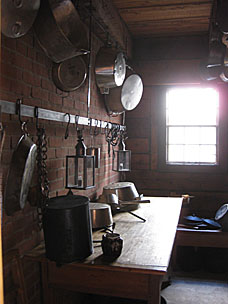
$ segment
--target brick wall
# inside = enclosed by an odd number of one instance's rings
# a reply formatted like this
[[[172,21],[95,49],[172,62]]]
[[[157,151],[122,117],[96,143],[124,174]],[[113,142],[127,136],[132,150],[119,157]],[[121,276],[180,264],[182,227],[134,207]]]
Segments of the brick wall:
[[[207,56],[207,43],[204,37],[188,37],[188,39],[182,38],[147,40],[140,40],[135,42],[135,64],[137,72],[141,74],[144,82],[144,88],[143,97],[140,103],[136,109],[127,113],[126,119],[129,138],[127,142],[127,148],[132,149],[132,171],[127,175],[127,179],[134,182],[139,192],[146,195],[159,196],[179,195],[188,193],[196,197],[191,200],[190,207],[184,212],[195,213],[207,217],[213,217],[216,211],[223,203],[227,202],[228,196],[228,189],[227,184],[228,176],[226,167],[225,172],[215,174],[201,173],[184,173],[166,172],[159,170],[159,151],[158,146],[160,130],[160,112],[159,101],[161,98],[161,93],[169,86],[188,83],[195,84],[203,83],[199,71],[199,62]],[[226,110],[224,114],[227,123],[228,114]],[[226,142],[224,137],[223,141],[224,147]]]
[[[52,82],[51,73],[52,62],[45,55],[39,46],[32,31],[19,39],[13,39],[2,36],[1,61],[0,93],[1,99],[13,102],[18,98],[23,98],[24,104],[76,115],[87,116],[87,82],[74,92],[64,92],[58,89]],[[0,194],[1,204],[3,208],[3,253],[5,257],[4,262],[5,304],[15,303],[16,296],[12,276],[10,262],[6,263],[8,253],[14,248],[18,248],[20,256],[38,244],[42,238],[42,233],[37,226],[37,214],[35,204],[36,198],[34,192],[30,191],[29,198],[24,210],[16,212],[13,216],[7,216],[4,211],[4,201]],[[40,124],[45,127],[48,143],[48,157],[47,162],[48,176],[50,183],[50,197],[66,194],[65,183],[65,155],[75,153],[74,147],[77,141],[75,125],[71,124],[69,128],[69,138],[64,139],[66,124],[57,122],[40,120]],[[74,191],[75,194],[84,195],[95,198],[101,194],[104,185],[118,180],[118,174],[111,170],[111,159],[107,153],[107,145],[104,135],[94,137],[95,145],[101,147],[101,168],[96,170],[96,187],[87,191]],[[3,150],[2,159],[3,178],[0,189],[5,187],[6,179],[13,151],[21,135],[20,124],[16,115],[1,114],[6,131],[6,138]],[[24,273],[26,281],[29,299],[29,303],[40,303],[40,281],[38,264],[24,262]],[[99,92],[95,83],[94,73],[92,76],[91,117],[100,120],[119,122],[120,117],[110,119],[105,110],[103,97]],[[28,130],[34,141],[36,141],[35,119],[30,118],[28,122]],[[100,46],[100,42],[93,38],[93,64],[96,53]],[[88,126],[84,131],[84,137],[87,148],[91,143]],[[37,186],[36,178],[34,177],[32,182],[32,191]],[[29,119],[22,116],[23,121]]]

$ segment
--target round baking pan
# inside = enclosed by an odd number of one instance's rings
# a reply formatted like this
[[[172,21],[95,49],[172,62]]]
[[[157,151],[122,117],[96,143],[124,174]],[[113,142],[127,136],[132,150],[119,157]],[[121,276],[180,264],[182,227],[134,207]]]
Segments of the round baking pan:
[[[86,64],[85,63],[83,59],[79,56],[74,57],[66,60],[60,63],[53,63],[52,73],[52,77],[53,81],[58,88],[63,91],[73,91],[79,88],[85,81],[87,74]]]

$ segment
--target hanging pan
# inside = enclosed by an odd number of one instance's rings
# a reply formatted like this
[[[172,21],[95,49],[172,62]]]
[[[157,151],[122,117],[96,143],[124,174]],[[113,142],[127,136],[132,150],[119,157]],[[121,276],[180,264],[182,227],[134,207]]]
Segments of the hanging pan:
[[[115,115],[123,113],[125,111],[130,111],[136,108],[140,101],[143,93],[143,85],[142,80],[140,76],[136,74],[133,74],[126,78],[122,87],[119,87],[111,89],[109,93],[106,97],[105,102],[107,110],[110,115]]]
[[[23,134],[19,140],[15,150],[14,150],[11,161],[4,193],[4,202],[5,208],[7,215],[13,215],[17,211],[23,209],[26,203],[27,198],[30,185],[35,165],[36,157],[37,146],[33,142],[29,136],[27,132],[25,127],[27,123],[22,123],[22,128]]]
[[[35,19],[37,15],[40,5],[40,0],[2,0],[2,33],[6,36],[12,38],[17,38],[22,36],[26,34],[32,26]]]
[[[52,77],[53,81],[58,88],[63,91],[73,91],[77,89],[82,86],[82,85],[85,81],[87,74],[86,64],[85,63],[83,59],[79,56],[74,57],[66,60],[60,63],[53,63],[52,73]]]
[[[117,52],[117,50],[110,47],[102,47],[99,51],[96,57],[95,70],[96,80],[98,87],[99,87],[102,94],[107,94],[109,93],[109,89],[112,88],[122,85],[124,81],[126,73],[126,65],[124,56],[122,52]]]
[[[72,1],[68,0],[41,0],[41,6],[38,15],[34,24],[35,33],[40,45],[48,57],[53,61],[57,63],[76,56],[88,53],[88,40],[87,33],[86,29],[84,25],[81,21],[76,9]]]

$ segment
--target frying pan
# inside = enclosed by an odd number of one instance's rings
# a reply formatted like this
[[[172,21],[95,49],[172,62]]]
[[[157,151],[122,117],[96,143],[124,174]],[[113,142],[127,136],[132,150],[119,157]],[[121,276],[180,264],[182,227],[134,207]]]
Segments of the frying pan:
[[[74,57],[66,60],[60,63],[53,63],[52,72],[52,77],[53,81],[57,87],[61,90],[66,91],[73,91],[77,89],[82,86],[82,85],[85,81],[87,74],[87,70],[86,65],[83,59],[79,56]]]
[[[27,198],[29,189],[35,165],[37,147],[30,138],[27,132],[25,130],[23,125],[22,129],[24,133],[19,140],[16,148],[13,153],[10,166],[8,173],[6,185],[4,193],[4,202],[5,208],[7,215],[13,215],[17,211],[23,209],[26,203]]]

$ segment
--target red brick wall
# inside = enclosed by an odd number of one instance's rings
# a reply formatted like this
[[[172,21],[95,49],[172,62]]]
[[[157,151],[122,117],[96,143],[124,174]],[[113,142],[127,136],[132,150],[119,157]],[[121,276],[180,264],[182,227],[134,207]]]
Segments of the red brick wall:
[[[72,92],[64,92],[58,89],[52,82],[51,73],[52,62],[45,55],[39,46],[31,30],[27,35],[17,39],[13,39],[2,36],[1,63],[0,92],[1,99],[13,102],[18,98],[23,98],[23,103],[29,105],[76,115],[87,116],[87,82],[80,88]],[[65,155],[75,153],[74,147],[77,141],[75,125],[70,125],[68,139],[64,139],[66,124],[57,122],[40,120],[40,124],[45,127],[48,141],[48,157],[47,161],[48,177],[50,181],[50,196],[62,195],[67,193],[65,186]],[[33,207],[35,200],[34,194],[30,193],[29,199],[23,211],[16,212],[13,216],[7,216],[3,210],[3,251],[5,259],[12,248],[17,248],[21,255],[38,244],[42,238],[42,233],[38,230],[36,207]],[[101,168],[96,170],[96,187],[87,191],[74,191],[75,194],[84,195],[94,198],[100,196],[104,185],[118,180],[118,174],[111,170],[111,160],[107,153],[107,145],[104,135],[98,135],[95,139],[95,144],[101,148]],[[6,138],[2,157],[3,179],[0,187],[4,188],[13,150],[21,134],[19,121],[16,115],[2,114],[3,121],[6,131]],[[25,262],[24,271],[30,303],[37,304],[40,300],[40,294],[39,269],[37,264]],[[94,73],[92,76],[91,117],[100,120],[119,122],[119,117],[110,119],[105,110],[103,97],[99,92],[95,83]],[[5,304],[11,304],[15,302],[15,297],[10,264],[5,262],[4,267],[5,295]],[[36,142],[35,119],[30,118],[28,124],[28,131]],[[89,146],[91,142],[88,126],[84,131],[85,144]],[[93,44],[93,63],[100,44],[95,38]],[[4,201],[0,195],[2,205],[4,210]],[[36,178],[31,185],[36,186]],[[29,119],[22,116],[23,120]]]
[[[141,40],[135,42],[135,62],[136,70],[142,77],[144,84],[143,98],[136,109],[127,113],[126,119],[129,138],[127,142],[127,147],[132,150],[132,171],[127,175],[127,179],[134,182],[139,192],[146,195],[159,196],[167,196],[175,194],[179,195],[188,193],[196,197],[191,200],[188,212],[192,213],[194,212],[202,216],[214,217],[216,211],[223,203],[227,202],[228,196],[228,191],[227,182],[228,178],[227,167],[225,172],[214,174],[181,172],[183,173],[171,173],[159,171],[158,155],[159,151],[158,147],[160,122],[159,120],[160,114],[159,101],[161,97],[161,92],[165,90],[167,85],[171,85],[191,83],[202,83],[199,71],[199,63],[207,54],[207,46],[204,37],[188,37],[190,38],[159,39],[152,41]],[[224,113],[227,122],[228,113]],[[225,147],[225,138],[223,142]]]

